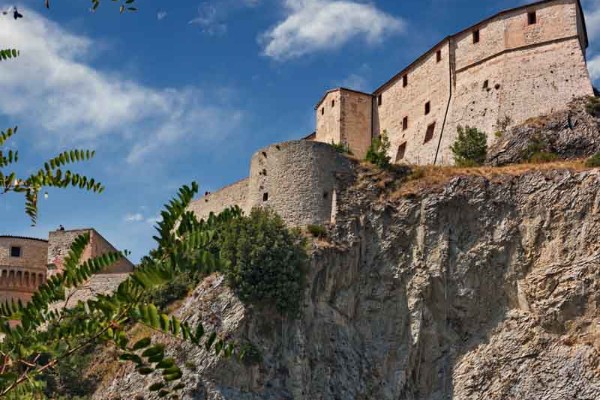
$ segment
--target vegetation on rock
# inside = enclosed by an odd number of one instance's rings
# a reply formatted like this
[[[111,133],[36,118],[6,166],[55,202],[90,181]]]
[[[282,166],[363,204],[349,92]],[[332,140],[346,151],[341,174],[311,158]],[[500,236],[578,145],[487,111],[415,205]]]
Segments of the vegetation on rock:
[[[322,239],[327,237],[327,230],[324,226],[320,225],[316,225],[312,224],[313,225],[308,225],[307,228],[308,232],[314,237],[317,238]]]
[[[219,239],[220,256],[227,262],[224,272],[229,284],[244,302],[260,305],[273,305],[280,314],[293,317],[299,313],[304,291],[307,259],[304,240],[298,231],[289,231],[280,216],[269,210],[255,208],[248,216],[235,219],[225,226]]]
[[[368,149],[365,160],[383,169],[389,168],[391,164],[391,159],[388,154],[391,145],[386,130],[381,135],[374,137],[371,144]]]
[[[352,151],[350,149],[349,145],[346,143],[335,143],[332,139],[332,141],[330,144],[336,151],[342,154],[347,154],[352,155]]]
[[[590,96],[587,100],[586,107],[586,111],[591,115],[595,117],[600,118],[600,98],[598,97],[594,97]]]
[[[585,165],[587,167],[591,167],[593,168],[600,167],[600,153],[597,153],[595,154],[586,160]]]
[[[466,127],[458,126],[457,128],[458,136],[456,140],[451,146],[450,148],[453,154],[455,164],[460,167],[470,167],[483,165],[485,161],[487,153],[487,135],[476,128],[467,126]]]

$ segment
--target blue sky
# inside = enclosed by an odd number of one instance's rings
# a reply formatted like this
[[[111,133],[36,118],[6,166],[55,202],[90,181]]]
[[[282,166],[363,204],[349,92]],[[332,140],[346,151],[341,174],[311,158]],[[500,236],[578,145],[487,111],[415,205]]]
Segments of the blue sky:
[[[445,36],[462,29],[498,11],[525,3],[521,0],[386,0],[376,1],[342,0],[227,0],[193,1],[138,0],[139,12],[119,15],[115,5],[105,0],[96,14],[88,11],[88,3],[80,0],[54,0],[49,11],[43,8],[43,0],[11,1],[0,0],[3,10],[16,4],[24,18],[17,21],[0,14],[0,47],[16,47],[22,50],[22,57],[10,63],[0,63],[0,127],[20,126],[15,142],[22,156],[19,170],[25,175],[61,149],[76,147],[96,149],[97,158],[74,169],[100,179],[108,189],[100,195],[68,191],[49,190],[49,198],[42,201],[38,226],[31,227],[23,212],[23,200],[14,195],[0,196],[0,233],[42,237],[62,223],[66,228],[94,227],[119,248],[131,250],[135,262],[152,247],[153,223],[161,208],[181,185],[196,180],[201,186],[201,192],[213,190],[247,175],[251,153],[270,143],[303,137],[314,129],[313,107],[325,90],[340,85],[366,91],[374,89]],[[584,0],[590,34],[589,67],[598,85],[600,76],[600,0]]]

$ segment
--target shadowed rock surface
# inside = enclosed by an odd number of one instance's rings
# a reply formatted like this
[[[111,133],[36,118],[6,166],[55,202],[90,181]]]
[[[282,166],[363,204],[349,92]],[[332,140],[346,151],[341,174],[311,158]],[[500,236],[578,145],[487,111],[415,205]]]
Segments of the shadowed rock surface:
[[[292,322],[244,306],[225,285],[221,276],[210,276],[181,306],[177,314],[194,322],[202,318],[208,329],[214,328],[226,336],[253,343],[262,353],[262,362],[252,366],[214,357],[190,345],[170,342],[169,352],[186,365],[180,398],[220,400],[297,399],[494,399],[595,400],[600,396],[600,170],[573,172],[565,170],[543,171],[489,179],[479,176],[462,176],[409,197],[394,198],[368,171],[360,166],[357,183],[346,191],[328,244],[313,245],[313,255],[302,317]],[[154,398],[145,390],[157,377],[142,377],[125,364],[97,390],[96,399]]]

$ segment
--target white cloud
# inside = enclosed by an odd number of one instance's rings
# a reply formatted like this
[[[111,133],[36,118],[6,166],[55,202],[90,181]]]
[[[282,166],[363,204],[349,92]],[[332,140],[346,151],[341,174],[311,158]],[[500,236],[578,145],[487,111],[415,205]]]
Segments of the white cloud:
[[[586,21],[586,25],[590,41],[600,39],[600,0],[584,0],[582,4],[583,5]]]
[[[286,18],[258,39],[263,43],[265,55],[278,60],[284,60],[299,57],[310,53],[338,48],[354,39],[363,39],[369,44],[377,43],[386,37],[403,31],[405,27],[404,21],[400,18],[389,15],[378,9],[375,5],[346,0],[285,0]]]
[[[88,37],[74,34],[29,9],[24,9],[25,18],[16,21],[0,14],[0,42],[3,46],[20,48],[21,57],[13,61],[0,63],[0,110],[3,114],[25,120],[41,128],[36,139],[42,145],[61,147],[67,142],[70,146],[109,143],[130,150],[127,160],[131,163],[140,162],[157,150],[177,149],[176,140],[186,137],[187,147],[225,136],[235,128],[243,114],[230,106],[219,106],[213,95],[208,96],[200,88],[159,89],[146,86],[120,74],[100,71],[91,66],[88,59],[98,49],[98,44]]]
[[[600,55],[596,55],[596,56],[589,60],[588,61],[588,69],[590,73],[590,76],[593,82],[600,81]]]
[[[201,3],[198,9],[197,16],[188,22],[190,24],[197,25],[201,28],[202,32],[212,36],[224,35],[228,31],[227,20],[231,13],[243,8],[252,8],[256,7],[260,4],[261,0],[212,0]]]
[[[159,10],[157,13],[157,20],[161,21],[161,20],[165,19],[168,15],[169,14],[165,11]]]
[[[140,213],[136,213],[132,214],[128,214],[124,217],[124,221],[129,222],[139,222],[144,220],[144,218],[142,214]]]

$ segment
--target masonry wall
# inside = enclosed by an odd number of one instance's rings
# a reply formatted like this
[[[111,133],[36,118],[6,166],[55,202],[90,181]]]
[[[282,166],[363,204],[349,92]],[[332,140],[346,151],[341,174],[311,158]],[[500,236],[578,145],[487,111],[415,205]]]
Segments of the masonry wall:
[[[31,297],[39,285],[45,281],[46,277],[46,262],[47,242],[42,240],[8,237],[0,237],[0,302],[4,302],[8,300],[12,300],[25,302],[29,301]],[[11,257],[10,250],[14,246],[21,247],[21,257]]]
[[[332,220],[334,194],[339,177],[353,173],[350,161],[325,143],[305,141],[293,141],[270,146],[256,153],[251,160],[248,202],[251,207],[257,206],[270,207],[276,212],[290,225],[299,226],[328,223]]]
[[[341,106],[341,91],[340,89],[328,92],[323,100],[316,106],[316,136],[314,140],[317,141],[330,144],[332,143],[339,143],[341,139]]]
[[[450,48],[447,42],[422,57],[422,59],[379,91],[374,93],[374,128],[375,134],[387,133],[391,143],[390,155],[395,162],[404,163],[428,164],[433,163],[450,95]],[[425,142],[426,130],[431,124],[435,124],[433,135],[429,141]],[[407,146],[403,158],[398,153],[402,145]],[[429,114],[425,115],[425,106],[428,101],[431,108]],[[404,129],[402,120],[408,116],[408,128]],[[408,77],[408,85],[404,86],[403,75]],[[437,61],[437,50],[441,50],[441,60]],[[378,98],[381,94],[381,105],[378,105]]]
[[[77,230],[55,231],[50,232],[47,251],[47,262],[50,268],[50,275],[60,272],[64,269],[64,261],[69,253],[70,246],[77,237],[86,233],[90,233],[90,242],[83,252],[81,261],[83,262],[91,258],[99,256],[108,252],[114,252],[117,250],[97,232],[92,229],[81,229]],[[121,273],[133,271],[133,264],[128,260],[125,257],[101,273]]]
[[[495,132],[500,130],[499,121],[509,117],[513,125],[521,123],[529,118],[550,113],[563,108],[575,97],[589,95],[593,93],[581,45],[581,27],[578,23],[578,7],[572,0],[566,0],[539,5],[513,13],[479,27],[480,31],[480,43],[473,43],[472,30],[456,35],[456,84],[451,104],[447,127],[444,132],[437,162],[441,164],[452,164],[452,157],[449,147],[457,137],[457,125],[475,126],[488,134],[488,143],[495,141]],[[537,24],[528,25],[527,12],[536,10]]]
[[[226,187],[223,188],[216,192],[204,196],[199,199],[194,201],[190,204],[189,209],[195,213],[199,219],[205,219],[212,213],[217,214],[229,207],[238,206],[247,213],[249,210],[247,202],[248,186],[248,178],[246,178]]]
[[[340,94],[340,114],[341,112],[340,123],[341,135],[340,142],[348,145],[356,157],[363,159],[365,157],[371,143],[372,121],[372,96],[367,94],[341,89]]]

